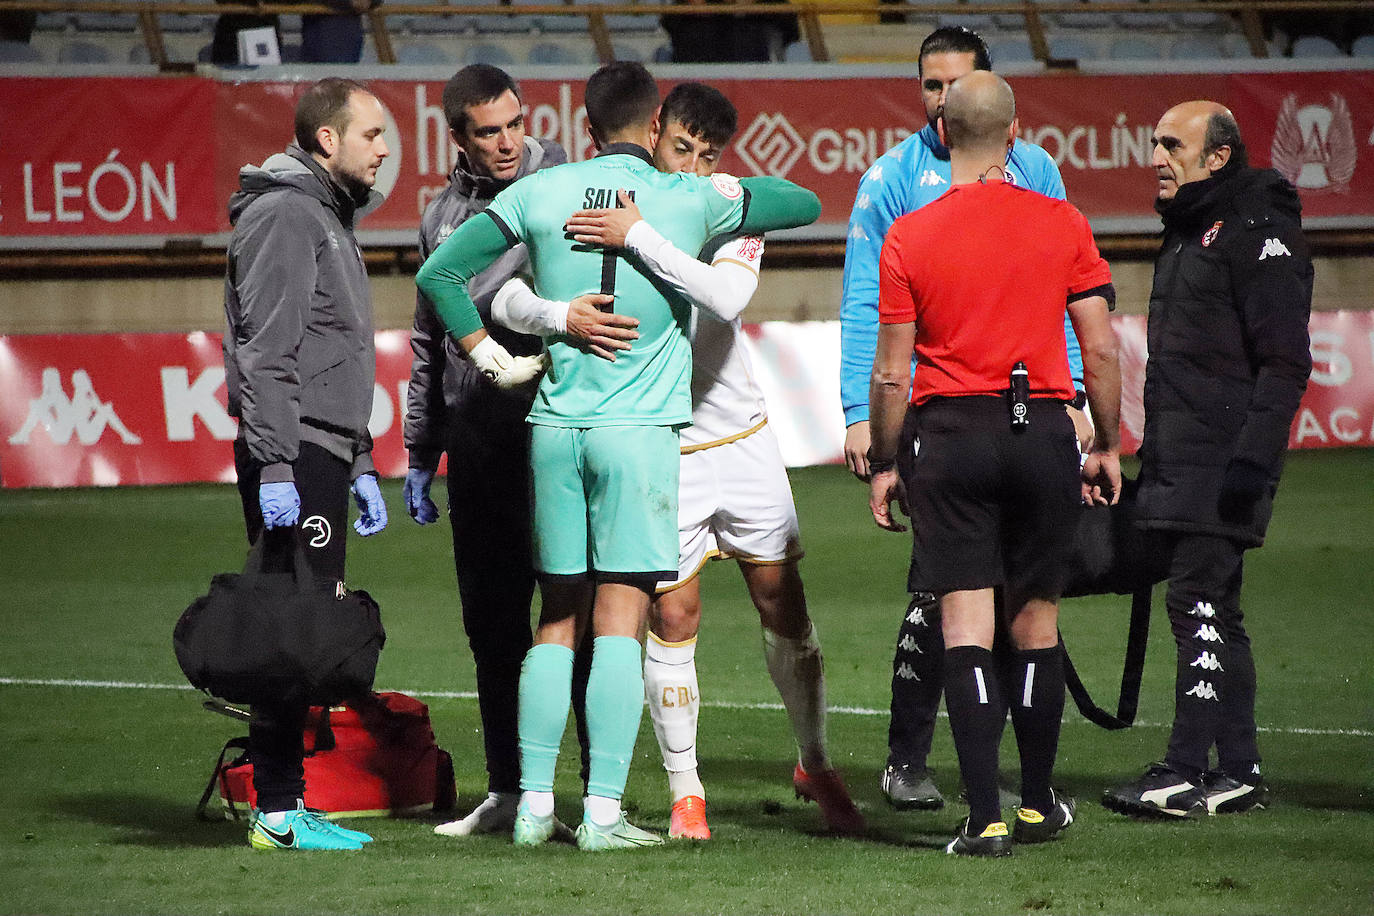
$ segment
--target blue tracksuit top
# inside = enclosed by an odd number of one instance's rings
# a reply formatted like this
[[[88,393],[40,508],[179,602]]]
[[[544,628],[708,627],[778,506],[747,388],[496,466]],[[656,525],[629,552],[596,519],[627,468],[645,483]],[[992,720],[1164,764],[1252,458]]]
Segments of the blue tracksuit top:
[[[879,258],[886,232],[896,219],[938,198],[950,188],[951,170],[948,150],[941,144],[934,128],[928,125],[884,154],[862,177],[848,226],[841,309],[841,397],[846,426],[869,419],[869,381],[875,356],[878,326]],[[1011,182],[1061,200],[1066,197],[1063,181],[1051,157],[1040,147],[1017,139],[1006,166]],[[1065,326],[1070,371],[1077,387],[1082,387],[1083,369],[1079,345],[1066,313]]]

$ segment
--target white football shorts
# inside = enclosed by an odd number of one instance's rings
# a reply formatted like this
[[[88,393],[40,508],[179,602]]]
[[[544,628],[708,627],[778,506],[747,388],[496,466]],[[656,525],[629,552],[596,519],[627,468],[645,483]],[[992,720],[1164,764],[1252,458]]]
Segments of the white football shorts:
[[[681,456],[679,492],[679,573],[676,581],[659,583],[659,592],[675,589],[694,577],[710,558],[730,558],[763,564],[779,563],[802,557],[798,522],[790,485],[777,441],[766,421],[757,430],[735,441],[691,451]]]

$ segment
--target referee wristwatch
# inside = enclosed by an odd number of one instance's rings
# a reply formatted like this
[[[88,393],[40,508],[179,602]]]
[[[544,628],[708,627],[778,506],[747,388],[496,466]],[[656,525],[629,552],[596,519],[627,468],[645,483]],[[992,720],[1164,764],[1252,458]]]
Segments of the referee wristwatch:
[[[874,456],[870,447],[866,453],[870,474],[875,474],[889,471],[895,469],[895,458],[879,459]]]

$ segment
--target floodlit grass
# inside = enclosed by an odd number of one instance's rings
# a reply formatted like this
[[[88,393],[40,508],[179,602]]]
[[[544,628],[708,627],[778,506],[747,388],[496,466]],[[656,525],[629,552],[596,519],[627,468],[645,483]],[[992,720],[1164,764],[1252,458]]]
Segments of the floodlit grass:
[[[902,610],[907,538],[882,533],[867,518],[865,490],[837,467],[793,472],[808,554],[802,569],[828,663],[831,748],[872,828],[863,841],[826,838],[816,810],[791,796],[792,738],[763,666],[756,619],[733,567],[714,563],[704,577],[706,615],[698,656],[703,699],[700,750],[715,838],[707,844],[590,857],[563,845],[516,852],[505,838],[447,839],[431,834],[432,819],[358,822],[379,840],[358,854],[261,854],[248,849],[241,824],[196,822],[191,812],[221,743],[243,728],[200,709],[198,695],[184,690],[169,642],[175,617],[217,571],[241,565],[244,546],[232,487],[0,492],[0,623],[0,799],[10,827],[0,835],[0,913],[1374,913],[1374,616],[1370,602],[1374,540],[1374,451],[1292,454],[1267,547],[1248,556],[1244,604],[1259,664],[1261,741],[1277,802],[1269,811],[1183,824],[1136,823],[1096,805],[1101,790],[1162,755],[1172,706],[1172,644],[1158,607],[1136,729],[1107,734],[1068,712],[1056,782],[1082,800],[1079,821],[1062,841],[995,862],[955,860],[940,853],[964,808],[924,815],[889,811],[876,785],[884,759],[892,642]],[[427,694],[440,741],[454,756],[463,808],[486,790],[475,704],[471,660],[459,625],[447,527],[419,528],[403,516],[397,481],[384,486],[394,519],[387,533],[350,544],[350,582],[378,596],[389,632],[377,686]],[[1114,705],[1128,614],[1125,598],[1066,601],[1063,625],[1075,662],[1103,705]],[[638,824],[665,831],[669,797],[646,716],[626,797]],[[559,775],[559,812],[566,822],[581,816],[574,753],[569,749]],[[957,793],[957,770],[947,727],[940,726],[932,761],[942,788]],[[61,680],[146,686],[61,686]],[[1015,746],[1003,747],[1004,772],[1011,772]]]

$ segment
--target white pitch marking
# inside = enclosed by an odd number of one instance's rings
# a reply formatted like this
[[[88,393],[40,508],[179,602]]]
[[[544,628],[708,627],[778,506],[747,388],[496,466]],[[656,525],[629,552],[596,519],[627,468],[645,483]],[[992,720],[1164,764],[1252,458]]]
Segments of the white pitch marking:
[[[200,692],[188,684],[178,684],[81,679],[56,679],[22,678],[0,676],[0,686],[45,687],[62,687],[92,689],[111,689],[160,690]],[[1374,738],[1374,730],[1259,726],[1257,731],[1274,734]],[[423,699],[477,699],[476,691],[446,691],[385,688]],[[716,701],[708,701],[701,704],[706,707],[746,711],[781,711],[785,708],[779,703],[747,703]],[[830,706],[827,713],[863,716],[889,716],[890,710],[847,706]],[[1173,723],[1137,720],[1135,726],[1147,728],[1171,728]],[[1076,715],[1063,720],[1069,724],[1092,724]],[[943,711],[937,715],[947,717]]]

